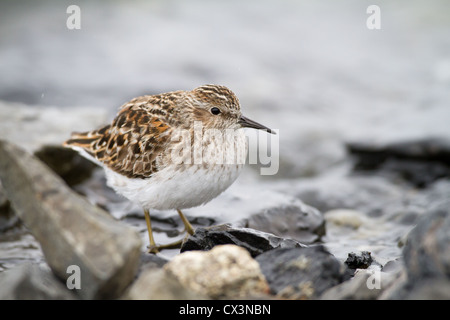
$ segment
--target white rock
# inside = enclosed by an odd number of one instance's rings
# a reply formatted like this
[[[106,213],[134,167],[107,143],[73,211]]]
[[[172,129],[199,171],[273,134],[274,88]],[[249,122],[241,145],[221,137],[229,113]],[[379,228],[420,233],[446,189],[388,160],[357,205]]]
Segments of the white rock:
[[[175,257],[163,267],[165,270],[176,277],[184,286],[191,289],[196,292],[216,299],[221,298],[231,298],[255,296],[265,294],[269,292],[269,287],[260,269],[259,265],[250,255],[246,249],[233,245],[219,245],[208,251],[193,251],[185,252]]]
[[[327,223],[332,223],[338,226],[347,227],[354,229],[358,229],[362,225],[364,224],[367,219],[364,213],[355,210],[347,209],[336,209],[328,211],[324,214],[325,219]]]

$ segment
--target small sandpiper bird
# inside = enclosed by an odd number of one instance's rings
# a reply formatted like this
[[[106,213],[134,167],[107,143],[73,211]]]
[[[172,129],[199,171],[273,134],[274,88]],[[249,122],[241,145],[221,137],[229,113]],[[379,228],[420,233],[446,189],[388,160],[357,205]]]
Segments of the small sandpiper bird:
[[[229,187],[237,178],[245,162],[247,147],[246,139],[242,128],[246,127],[264,130],[273,133],[271,129],[245,117],[241,113],[239,101],[233,92],[223,85],[203,85],[191,91],[178,91],[138,97],[124,104],[112,123],[96,130],[80,133],[73,133],[70,139],[64,142],[64,146],[72,148],[104,168],[108,185],[117,192],[143,207],[149,236],[149,252],[156,253],[165,248],[169,248],[179,245],[181,241],[164,245],[156,245],[153,235],[149,211],[151,209],[163,210],[176,209],[189,235],[194,233],[193,228],[181,210],[205,204],[216,197]]]

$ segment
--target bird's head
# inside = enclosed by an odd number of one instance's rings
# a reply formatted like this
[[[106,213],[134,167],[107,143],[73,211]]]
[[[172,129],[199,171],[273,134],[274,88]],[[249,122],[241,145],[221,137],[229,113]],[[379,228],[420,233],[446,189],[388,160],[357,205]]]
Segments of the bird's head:
[[[201,121],[205,128],[213,128],[221,130],[228,129],[251,128],[264,130],[270,133],[274,133],[271,129],[248,118],[242,115],[239,101],[235,94],[229,89],[227,87],[219,85],[203,85],[189,92],[191,103],[193,107],[193,111],[194,121]]]

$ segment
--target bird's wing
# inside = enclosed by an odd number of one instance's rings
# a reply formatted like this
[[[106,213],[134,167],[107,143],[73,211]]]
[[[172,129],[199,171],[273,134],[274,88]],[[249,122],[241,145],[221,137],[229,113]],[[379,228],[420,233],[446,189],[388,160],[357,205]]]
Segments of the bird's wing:
[[[170,141],[170,135],[172,128],[165,119],[164,114],[158,104],[154,104],[151,99],[144,100],[136,98],[123,106],[118,114],[111,124],[96,130],[80,133],[73,133],[70,139],[65,142],[64,145],[76,149],[80,149],[96,160],[116,172],[130,178],[148,178],[154,173],[161,169],[161,165],[158,161],[158,157],[166,148]]]

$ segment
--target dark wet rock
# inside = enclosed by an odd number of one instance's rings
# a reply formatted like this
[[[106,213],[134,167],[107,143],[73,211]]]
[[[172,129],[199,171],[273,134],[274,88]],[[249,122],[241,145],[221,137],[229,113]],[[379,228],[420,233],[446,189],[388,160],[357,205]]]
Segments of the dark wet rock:
[[[181,285],[177,279],[169,275],[165,270],[156,268],[151,268],[142,272],[138,278],[133,283],[121,299],[128,300],[193,300],[206,299],[206,297]]]
[[[20,220],[17,215],[15,215],[11,209],[7,211],[0,212],[0,232],[5,232],[11,229],[13,229],[20,226]]]
[[[282,248],[269,251],[259,255],[256,259],[260,265],[261,269],[269,284],[272,293],[284,298],[295,299],[314,299],[319,297],[325,290],[334,286],[349,278],[350,274],[347,268],[342,264],[322,246],[316,246],[305,248]]]
[[[185,287],[204,296],[210,297],[214,299],[231,298],[243,298],[251,296],[266,295],[269,291],[269,287],[266,280],[261,272],[260,266],[250,255],[248,251],[241,247],[234,245],[218,245],[209,251],[192,251],[184,252],[176,256],[164,266],[164,270],[172,277],[174,277]]]
[[[0,273],[0,300],[69,300],[78,298],[74,294],[49,271],[42,268],[34,264],[25,264]]]
[[[255,214],[236,223],[236,225],[255,229],[274,234],[292,238],[304,243],[312,243],[320,240],[325,234],[325,221],[323,216],[320,211],[315,208],[302,203],[284,205],[266,209],[262,212]]]
[[[0,182],[0,214],[5,213],[3,212],[9,211],[10,205],[9,201],[5,194],[4,190],[2,186],[1,181]]]
[[[266,251],[278,248],[283,248],[304,247],[306,246],[294,240],[278,237],[272,234],[248,228],[234,228],[228,225],[220,225],[204,228],[197,228],[194,234],[186,239],[181,248],[181,252],[193,250],[201,250],[205,251],[211,249],[215,246],[225,244],[234,244],[244,248],[250,253],[252,257],[255,257]]]
[[[46,166],[33,156],[13,145],[4,141],[0,141],[0,177],[7,196],[11,202],[16,213],[39,242],[48,264],[57,277],[65,281],[68,277],[67,268],[72,265],[79,266],[81,273],[81,290],[76,291],[84,299],[99,298],[113,298],[119,296],[134,277],[138,267],[141,248],[141,240],[137,232],[124,224],[113,219],[109,214],[97,207],[93,206],[84,198],[76,194],[57,176]]]
[[[89,178],[97,165],[83,157],[77,152],[73,150],[59,146],[54,146],[48,145],[42,147],[33,154],[48,166],[57,174],[70,186],[78,184]]]
[[[19,219],[14,213],[9,201],[6,196],[0,181],[0,232],[4,232],[21,224]]]
[[[354,156],[355,160],[354,168],[356,172],[371,171],[375,171],[379,174],[395,178],[400,178],[411,183],[417,187],[424,187],[441,178],[450,177],[450,140],[434,138],[425,139],[386,144],[360,143],[356,142],[347,144],[348,151]]]
[[[353,252],[348,254],[348,257],[345,262],[349,269],[366,269],[372,264],[373,260],[371,256],[371,253],[367,251],[362,251],[360,255],[353,253]]]

